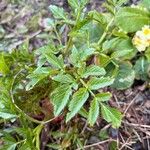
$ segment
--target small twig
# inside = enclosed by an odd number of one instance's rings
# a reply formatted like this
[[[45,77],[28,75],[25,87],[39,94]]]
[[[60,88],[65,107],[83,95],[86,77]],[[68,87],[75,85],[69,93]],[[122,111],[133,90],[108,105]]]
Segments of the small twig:
[[[84,146],[83,149],[89,148],[92,147],[97,146],[101,144],[107,143],[108,142],[115,141],[117,140],[109,139],[107,140],[101,141],[93,144]],[[79,149],[75,149],[77,150],[81,150],[83,148],[77,148]]]
[[[86,121],[84,126],[81,132],[81,134],[83,134],[88,124],[88,122]]]
[[[124,117],[126,113],[131,106],[138,96],[137,94],[130,103],[124,112]]]
[[[113,96],[116,102],[118,107],[120,108],[121,107],[118,101],[118,99],[116,95],[114,94]]]
[[[139,140],[141,143],[142,141],[142,140],[140,136],[134,128],[133,131]]]
[[[125,140],[124,143],[121,147],[121,148],[118,149],[121,150],[125,147],[127,146],[125,145],[129,145],[128,141],[130,140],[130,136],[125,143]]]
[[[150,129],[150,125],[146,125],[138,124],[130,123],[123,121],[122,120],[123,123],[128,125],[131,126],[137,127],[148,128]]]

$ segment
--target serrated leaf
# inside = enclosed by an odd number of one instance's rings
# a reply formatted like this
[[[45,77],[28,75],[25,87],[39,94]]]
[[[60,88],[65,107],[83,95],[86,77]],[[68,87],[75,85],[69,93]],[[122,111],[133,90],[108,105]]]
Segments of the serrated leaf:
[[[39,48],[35,51],[35,54],[39,55],[42,54],[50,53],[57,54],[58,52],[58,48],[57,50],[53,44],[48,44],[46,45],[45,45]]]
[[[91,102],[90,106],[90,110],[88,116],[88,122],[89,122],[91,126],[93,126],[97,119],[99,114],[99,103],[97,99],[96,98]]]
[[[85,118],[88,118],[88,113],[85,108],[82,107],[79,111],[79,114]]]
[[[54,74],[52,73],[56,70],[53,70],[48,67],[40,67],[38,68],[34,71],[34,72],[27,76],[27,78],[31,79],[30,80],[26,86],[26,90],[28,91],[32,89],[39,81],[45,78],[49,75]]]
[[[75,81],[75,79],[69,74],[59,74],[51,78],[54,80],[61,83],[74,83]]]
[[[16,150],[17,143],[12,143],[12,144],[4,146],[5,147],[1,149],[3,150]]]
[[[74,45],[72,49],[72,54],[70,55],[70,59],[73,65],[77,67],[81,67],[81,63],[85,61],[87,58],[93,54],[94,54],[95,50],[94,48],[86,48],[82,50],[83,49],[78,50],[80,49],[77,49]]]
[[[112,95],[111,93],[107,92],[102,92],[104,93],[99,93],[95,95],[98,101],[103,102],[110,100],[110,99]]]
[[[63,8],[61,8],[55,5],[50,5],[49,8],[51,11],[53,15],[56,19],[64,19],[65,20],[66,19],[66,15]]]
[[[72,98],[72,99],[69,104],[69,111],[71,111],[67,114],[66,121],[67,122],[78,113],[78,112],[82,107],[88,98],[89,96],[89,94],[86,88],[81,88],[76,92],[75,92]]]
[[[16,115],[5,112],[0,112],[0,118],[7,119],[16,118],[17,116]]]
[[[117,109],[109,107],[110,106],[106,106],[106,105],[101,103],[101,112],[104,119],[108,122],[112,124],[112,127],[116,128],[120,127],[122,119],[123,115],[122,117],[121,111],[120,113]]]
[[[107,21],[105,16],[103,14],[98,12],[99,11],[93,10],[95,11],[90,11],[88,15],[94,20],[97,21],[104,27],[107,25]]]
[[[116,37],[118,38],[112,38],[111,40],[107,40],[103,43],[102,47],[103,51],[108,51],[110,48],[111,50],[115,48],[115,46],[119,44],[120,40],[120,38]]]
[[[74,9],[75,9],[79,8],[80,4],[79,6],[79,1],[77,0],[68,0],[69,5]]]
[[[102,53],[101,52],[97,58],[97,60],[99,64],[101,67],[105,67],[111,62],[111,58],[108,56]]]
[[[37,63],[37,67],[41,67],[45,64],[47,60],[45,56],[43,55],[42,54],[39,58],[38,62]]]
[[[1,74],[6,75],[9,71],[8,65],[6,64],[3,54],[0,54],[0,73],[3,73]]]
[[[112,83],[113,85],[114,79],[109,77],[104,77],[98,78],[94,77],[92,78],[91,78],[87,84],[90,89],[93,90],[97,90],[101,88],[103,88],[107,86],[110,86]]]
[[[106,74],[106,73],[105,69],[99,66],[95,65],[92,65],[88,66],[82,76],[84,78],[86,78],[90,76],[101,76]]]
[[[76,47],[74,46],[73,45],[71,56],[70,54],[70,59],[73,65],[75,66],[79,66],[78,63],[78,62],[80,59],[80,55]]]
[[[94,48],[86,48],[82,50],[80,50],[80,57],[82,61],[84,61],[90,56],[93,54],[94,54],[95,50]]]
[[[57,68],[62,69],[64,66],[63,62],[57,57],[53,54],[51,53],[47,53],[49,54],[44,54],[44,55],[47,59],[48,62],[52,65]]]
[[[117,59],[125,56],[129,54],[134,50],[132,49],[125,49],[121,50],[120,51],[118,50],[112,53],[111,56],[112,58]]]
[[[142,10],[138,8],[125,7],[120,9],[119,10],[116,15],[115,21],[117,25],[125,31],[128,32],[135,32],[139,30],[145,25],[150,24],[150,17],[148,12],[144,10]]]
[[[70,96],[72,93],[71,85],[63,84],[65,85],[62,85],[57,88],[51,93],[51,97],[50,97],[54,106],[54,115],[56,116],[60,115],[61,112],[65,107],[66,106]]]
[[[90,1],[88,0],[80,0],[82,8],[83,7]]]

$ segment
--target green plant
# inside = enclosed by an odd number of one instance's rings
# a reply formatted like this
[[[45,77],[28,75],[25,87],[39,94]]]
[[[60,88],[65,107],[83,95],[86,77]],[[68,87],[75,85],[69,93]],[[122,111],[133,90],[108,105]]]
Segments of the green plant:
[[[123,115],[118,109],[110,107],[108,102],[111,97],[111,93],[105,92],[108,86],[114,87],[118,89],[125,89],[130,87],[134,82],[135,78],[149,81],[149,45],[145,45],[145,52],[138,52],[139,48],[135,42],[134,37],[136,36],[136,32],[141,30],[144,25],[150,25],[150,8],[146,6],[149,0],[144,0],[140,5],[141,7],[131,8],[133,7],[121,7],[127,0],[107,0],[103,5],[107,11],[106,13],[100,13],[95,10],[88,12],[84,9],[89,0],[67,0],[72,9],[70,14],[63,9],[53,5],[49,7],[54,18],[46,18],[46,23],[50,28],[50,36],[49,43],[31,53],[29,53],[28,40],[23,46],[9,53],[1,52],[0,57],[0,74],[1,72],[0,82],[1,94],[0,111],[1,123],[4,124],[8,121],[12,123],[17,122],[19,128],[11,128],[11,130],[3,130],[1,136],[4,142],[4,149],[40,149],[40,135],[46,124],[53,121],[60,116],[65,116],[66,124],[78,114],[87,119],[88,123],[93,126],[100,115],[115,128],[120,127]],[[78,133],[77,129],[71,129],[72,132],[62,136],[70,142],[77,141],[78,145],[82,145],[79,138],[74,131]],[[46,101],[46,106],[40,106],[42,100]],[[45,114],[41,121],[37,118],[41,114]],[[59,145],[49,144],[50,147]],[[16,136],[14,138],[14,132]]]

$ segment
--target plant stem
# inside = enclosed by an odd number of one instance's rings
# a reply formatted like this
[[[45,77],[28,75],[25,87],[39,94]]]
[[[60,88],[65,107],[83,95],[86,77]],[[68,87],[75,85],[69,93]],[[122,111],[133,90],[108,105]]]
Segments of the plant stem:
[[[71,44],[72,42],[72,37],[69,37],[69,39],[67,43],[66,47],[64,51],[64,55],[65,53],[67,55]]]
[[[58,32],[57,31],[56,26],[54,26],[54,31],[56,35],[60,45],[62,45],[61,38]]]
[[[111,26],[114,20],[114,18],[112,18],[106,27],[105,31],[104,32],[98,42],[98,45],[100,45],[103,41],[106,36],[110,26]]]
[[[26,142],[27,139],[23,139],[25,140],[22,140],[16,143],[18,146],[18,144]]]
[[[67,56],[71,43],[72,45],[72,37],[69,37],[69,39],[67,43],[67,45],[64,51],[64,55],[65,53]],[[75,28],[78,23],[80,19],[82,9],[80,8],[78,11],[76,19],[75,24],[73,28],[74,30]]]
[[[89,89],[87,84],[82,80],[84,79],[80,79],[80,81],[83,85],[91,94],[95,99],[95,94]]]
[[[41,124],[37,126],[34,131],[35,131],[35,132],[36,146],[37,150],[40,150],[40,135],[42,128],[43,130],[44,125]]]

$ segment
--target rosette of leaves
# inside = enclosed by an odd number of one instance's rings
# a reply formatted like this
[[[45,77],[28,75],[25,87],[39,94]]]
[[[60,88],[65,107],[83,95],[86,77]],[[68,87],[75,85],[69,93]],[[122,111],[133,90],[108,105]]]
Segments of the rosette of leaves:
[[[77,49],[74,45],[68,60],[66,57],[68,63],[66,64],[64,59],[62,55],[57,54],[57,57],[55,53],[51,50],[47,51],[41,51],[39,58],[45,58],[47,65],[47,67],[40,66],[37,73],[37,68],[32,74],[28,76],[31,81],[27,86],[27,90],[31,90],[34,86],[44,78],[48,76],[55,82],[57,83],[57,87],[53,89],[53,91],[49,96],[52,103],[54,107],[54,116],[58,116],[62,113],[65,108],[68,108],[68,112],[66,116],[66,122],[73,118],[76,114],[81,112],[81,115],[83,110],[88,111],[84,109],[84,105],[86,108],[86,102],[90,103],[89,111],[86,116],[90,125],[93,125],[96,121],[98,117],[101,109],[102,116],[108,121],[112,123],[113,127],[120,127],[122,115],[117,109],[109,107],[106,102],[110,99],[111,95],[109,92],[105,92],[99,93],[98,90],[105,87],[110,86],[114,81],[113,77],[105,76],[106,72],[104,68],[94,64],[86,65],[88,58],[95,53],[95,49],[91,48],[83,49]],[[30,83],[32,83],[32,87],[28,88]],[[42,69],[46,68],[46,72]],[[36,75],[36,80],[33,79]]]

